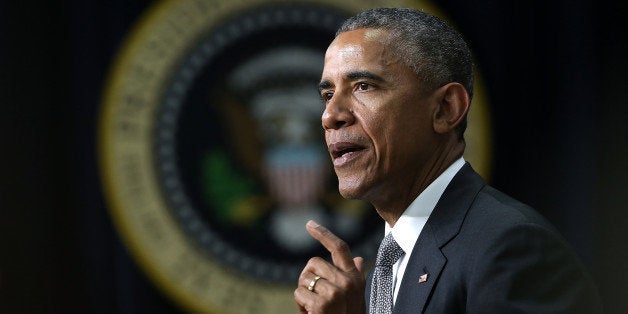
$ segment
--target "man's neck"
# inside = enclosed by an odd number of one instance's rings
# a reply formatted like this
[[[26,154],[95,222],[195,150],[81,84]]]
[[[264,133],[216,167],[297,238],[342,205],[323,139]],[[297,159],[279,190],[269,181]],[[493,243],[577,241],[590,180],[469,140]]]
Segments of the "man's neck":
[[[396,198],[392,198],[385,202],[378,204],[373,203],[373,205],[380,216],[392,227],[393,227],[399,218],[415,198],[422,192],[437,178],[457,160],[463,155],[465,147],[465,142],[457,142],[452,148],[447,150],[441,155],[436,155],[442,158],[435,158],[434,162],[430,163],[430,167],[426,168],[424,175],[418,176],[406,197]]]

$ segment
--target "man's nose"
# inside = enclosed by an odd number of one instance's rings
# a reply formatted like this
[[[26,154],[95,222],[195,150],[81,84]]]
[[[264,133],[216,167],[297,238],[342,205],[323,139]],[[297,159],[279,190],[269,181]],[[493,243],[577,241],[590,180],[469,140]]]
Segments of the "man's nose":
[[[322,126],[324,130],[339,129],[350,125],[354,123],[355,118],[351,109],[348,101],[343,99],[337,96],[341,95],[334,95],[334,97],[328,102],[324,111],[322,115]]]

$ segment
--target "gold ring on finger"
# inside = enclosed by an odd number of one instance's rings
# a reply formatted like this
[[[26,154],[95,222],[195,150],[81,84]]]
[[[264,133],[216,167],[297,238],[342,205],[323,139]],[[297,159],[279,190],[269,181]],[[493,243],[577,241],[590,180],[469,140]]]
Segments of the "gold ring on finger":
[[[321,277],[319,276],[315,276],[313,280],[309,283],[308,288],[308,290],[313,292],[315,284],[316,284],[319,279],[321,279]]]

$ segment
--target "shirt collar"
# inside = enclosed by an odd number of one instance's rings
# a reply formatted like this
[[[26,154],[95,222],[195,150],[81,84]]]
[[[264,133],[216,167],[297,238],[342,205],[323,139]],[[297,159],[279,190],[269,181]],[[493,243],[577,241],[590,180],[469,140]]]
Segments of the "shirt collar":
[[[385,222],[385,234],[392,232],[395,240],[408,256],[412,250],[426,222],[446,188],[456,174],[465,165],[465,161],[462,156],[451,165],[424,190],[423,190],[404,212],[392,228]]]

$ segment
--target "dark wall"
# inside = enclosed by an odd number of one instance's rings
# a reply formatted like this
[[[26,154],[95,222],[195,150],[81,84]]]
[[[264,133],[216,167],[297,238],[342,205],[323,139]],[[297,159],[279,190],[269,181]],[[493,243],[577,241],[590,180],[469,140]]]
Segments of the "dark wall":
[[[60,287],[67,284],[70,293],[83,291],[73,287],[82,284],[82,274],[75,269],[81,265],[77,258],[80,247],[75,239],[79,220],[76,207],[71,202],[76,195],[71,190],[71,186],[76,185],[76,172],[72,164],[69,138],[73,132],[69,92],[71,75],[69,61],[70,50],[68,32],[70,15],[65,11],[51,5],[47,8],[3,3],[0,9],[1,37],[0,62],[1,88],[0,109],[2,141],[0,207],[1,245],[2,251],[0,261],[0,286],[1,306],[21,312],[33,312],[56,308],[62,304],[67,304],[69,296],[61,296],[66,300],[58,300]]]
[[[128,256],[112,227],[102,198],[96,165],[95,130],[103,80],[114,54],[126,33],[151,1],[77,1],[59,4],[55,1],[41,1],[36,4],[4,1],[0,6],[0,115],[1,149],[0,224],[0,310],[11,312],[173,312],[177,309],[150,284]],[[608,313],[621,313],[628,308],[628,251],[623,243],[628,239],[627,183],[628,143],[628,98],[624,95],[628,82],[624,74],[628,71],[625,12],[615,3],[584,0],[541,2],[447,0],[438,2],[467,37],[475,53],[490,95],[494,128],[494,164],[492,184],[538,209],[560,229],[586,263],[600,287]]]

